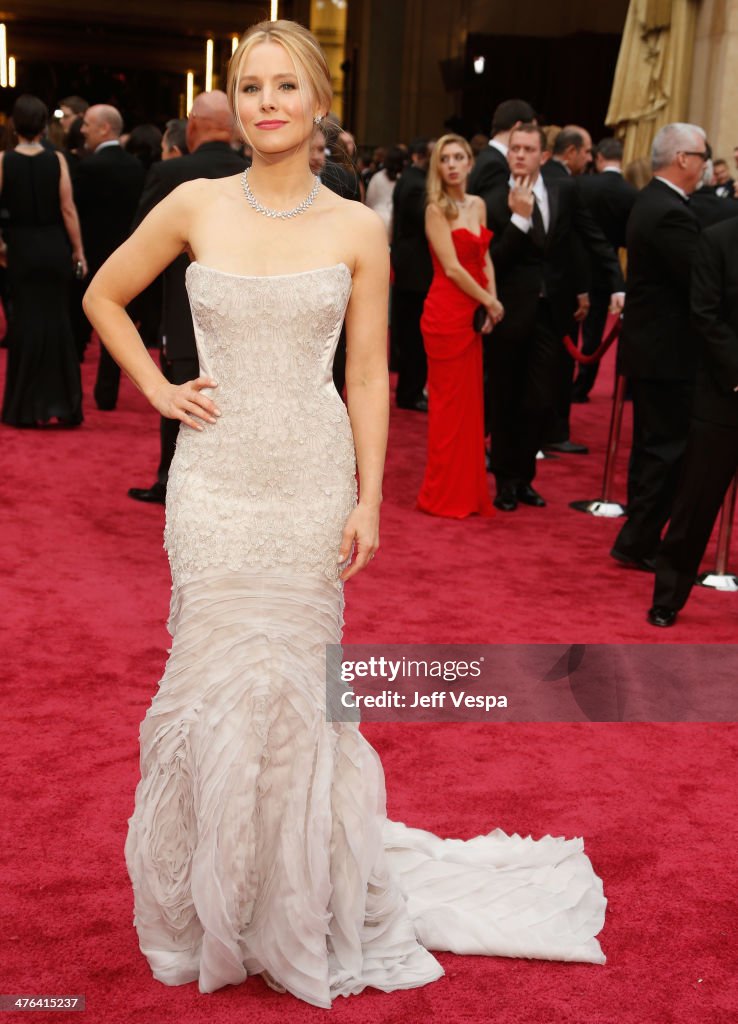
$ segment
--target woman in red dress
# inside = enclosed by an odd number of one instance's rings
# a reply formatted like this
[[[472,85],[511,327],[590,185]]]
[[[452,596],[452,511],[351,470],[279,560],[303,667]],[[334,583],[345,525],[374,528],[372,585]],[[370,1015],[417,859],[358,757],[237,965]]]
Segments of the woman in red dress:
[[[432,154],[427,181],[426,230],[435,272],[420,321],[428,363],[428,453],[424,480],[418,498],[418,508],[430,514],[461,519],[471,514],[494,515],[487,482],[484,439],[482,340],[473,325],[475,311],[481,304],[488,313],[481,332],[486,333],[503,317],[503,308],[497,298],[495,279],[488,248],[492,234],[486,227],[486,207],[481,197],[465,195],[466,182],[473,162],[471,147],[463,137],[451,133],[440,138]]]

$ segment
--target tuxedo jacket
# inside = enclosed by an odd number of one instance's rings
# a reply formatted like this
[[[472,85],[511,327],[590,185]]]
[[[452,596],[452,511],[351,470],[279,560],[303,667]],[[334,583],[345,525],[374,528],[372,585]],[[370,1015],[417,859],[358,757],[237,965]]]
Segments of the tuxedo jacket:
[[[120,146],[106,146],[80,161],[74,169],[72,178],[75,203],[77,207],[85,253],[92,276],[112,252],[126,239],[142,192],[145,174],[142,164]]]
[[[510,174],[509,165],[507,159],[496,147],[489,145],[478,154],[467,183],[467,193],[481,196],[487,205],[489,198],[496,189],[505,186]],[[489,221],[489,208],[488,210],[488,223]]]
[[[626,246],[626,231],[628,219],[638,193],[637,189],[624,179],[621,173],[613,171],[606,171],[598,174],[581,175],[575,179],[575,187],[579,192],[581,201],[590,212],[617,255],[618,251]],[[599,264],[592,266],[592,287],[602,292],[607,289],[606,279]]]
[[[738,215],[738,203],[729,201],[720,197],[714,187],[704,186],[694,192],[690,198],[690,208],[699,221],[703,229],[707,227]]]
[[[734,217],[704,230],[698,244],[692,274],[691,300],[692,322],[698,337],[700,361],[696,387],[694,415],[709,422],[738,428],[738,393],[734,390],[738,385],[738,259],[738,218]]]
[[[150,169],[133,224],[134,229],[156,205],[182,183],[201,178],[213,179],[238,174],[248,166],[248,161],[225,142],[204,142],[191,154],[155,163]],[[168,359],[197,359],[197,354],[193,323],[185,283],[185,273],[190,261],[184,253],[165,269],[163,276],[162,316],[160,330],[164,355]]]
[[[637,196],[627,226],[628,285],[618,357],[619,371],[628,376],[644,379],[693,381],[697,365],[697,346],[691,325],[689,300],[691,273],[701,226],[686,201],[671,187],[654,178]]]
[[[581,198],[615,251],[626,246],[626,230],[628,220],[638,193],[637,189],[623,178],[621,173],[614,171],[605,171],[601,173],[583,175],[575,179],[575,186],[579,189]]]
[[[541,171],[544,181],[547,186],[553,182],[571,180],[573,177],[563,163],[559,160],[550,157],[542,166]]]
[[[508,203],[509,185],[499,188],[490,197],[488,227],[495,233],[489,247],[495,271],[499,297],[507,312],[503,322],[527,332],[534,321],[539,298],[543,295],[549,300],[557,329],[563,333],[569,330],[578,294],[589,290],[590,273],[578,255],[579,249],[601,265],[611,292],[623,290],[624,285],[619,263],[609,243],[581,202],[572,182],[563,180],[558,186],[547,187],[549,211],[549,229],[542,237],[533,228],[526,234],[512,222]]]
[[[433,274],[431,258],[425,231],[426,173],[410,164],[397,180],[393,194],[393,223],[391,249],[391,260],[394,273],[394,287],[399,290],[419,293],[425,295],[429,289]]]

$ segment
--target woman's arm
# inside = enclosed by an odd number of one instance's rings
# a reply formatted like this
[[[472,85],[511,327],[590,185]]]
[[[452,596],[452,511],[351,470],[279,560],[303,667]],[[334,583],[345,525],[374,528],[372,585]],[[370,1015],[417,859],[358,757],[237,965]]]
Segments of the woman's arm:
[[[75,262],[81,262],[83,269],[83,276],[86,276],[88,270],[83,248],[78,214],[74,201],[71,180],[66,160],[61,153],[56,153],[60,166],[59,195],[61,211],[65,226],[72,250],[72,257]]]
[[[354,269],[352,293],[346,316],[347,344],[346,374],[347,404],[356,450],[359,478],[359,504],[346,522],[338,560],[343,561],[349,556],[352,542],[356,541],[356,556],[351,566],[346,568],[341,577],[344,581],[366,566],[379,545],[379,509],[382,499],[382,485],[389,419],[389,379],[387,361],[387,312],[389,284],[389,256],[385,229],[379,217],[365,207],[355,209],[358,258]]]
[[[460,263],[453,242],[450,224],[438,206],[432,203],[427,206],[425,217],[426,236],[444,270],[446,276],[464,292],[486,308],[491,317],[496,317],[499,312],[499,306],[494,289],[494,275],[492,279],[492,288],[483,289]]]
[[[494,267],[488,247],[485,254],[484,269],[485,275],[487,279],[487,287],[489,291],[493,296],[497,297],[496,278]],[[504,309],[498,299],[499,307],[498,314],[494,316],[489,313],[485,323],[482,328],[482,333],[489,333],[495,324],[501,320],[504,315]],[[480,228],[487,226],[487,211],[485,201],[478,196],[477,207],[480,219]]]
[[[199,431],[204,428],[193,416],[213,424],[218,413],[212,400],[200,393],[202,388],[218,386],[211,379],[200,377],[195,381],[178,386],[169,383],[151,358],[125,309],[132,299],[141,292],[180,254],[187,248],[193,211],[207,203],[207,182],[200,180],[181,185],[153,209],[135,231],[108,259],[95,276],[85,294],[83,305],[85,313],[113,358],[136,386],[163,416],[178,419]]]

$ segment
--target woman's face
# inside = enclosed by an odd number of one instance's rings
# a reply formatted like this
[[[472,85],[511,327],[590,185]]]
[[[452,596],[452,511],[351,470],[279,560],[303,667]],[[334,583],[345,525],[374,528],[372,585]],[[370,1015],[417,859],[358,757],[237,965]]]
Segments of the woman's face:
[[[237,99],[238,112],[249,141],[256,151],[276,154],[297,148],[310,138],[314,126],[313,119],[316,113],[314,101],[301,94],[294,64],[285,49],[277,43],[267,41],[255,45],[242,62],[239,75]]]
[[[471,169],[471,160],[463,148],[457,143],[447,143],[441,153],[439,165],[441,177],[446,186],[464,186]]]

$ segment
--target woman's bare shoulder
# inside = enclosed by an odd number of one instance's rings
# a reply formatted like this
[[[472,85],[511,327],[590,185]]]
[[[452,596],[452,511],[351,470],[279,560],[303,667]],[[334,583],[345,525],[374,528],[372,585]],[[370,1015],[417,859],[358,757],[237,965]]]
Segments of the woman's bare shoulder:
[[[387,245],[386,228],[378,214],[370,208],[355,200],[346,199],[334,194],[330,197],[330,204],[327,208],[337,235],[343,237],[358,254],[368,245],[380,242],[385,249]]]

